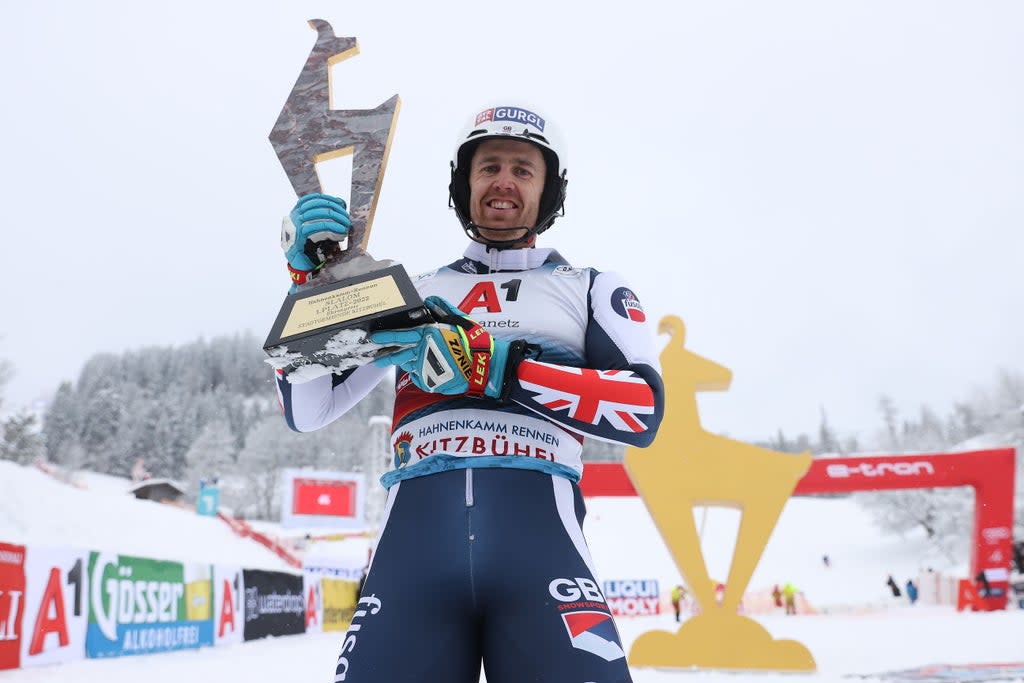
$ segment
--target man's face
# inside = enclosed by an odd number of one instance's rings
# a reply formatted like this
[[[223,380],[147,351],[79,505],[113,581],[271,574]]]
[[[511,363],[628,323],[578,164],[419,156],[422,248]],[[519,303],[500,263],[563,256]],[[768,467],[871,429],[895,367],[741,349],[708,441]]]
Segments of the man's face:
[[[480,235],[486,240],[508,240],[525,235],[528,228],[534,228],[538,219],[539,205],[546,175],[546,168],[543,155],[538,147],[530,143],[516,140],[494,139],[484,141],[477,147],[470,163],[469,176],[470,197],[469,202],[470,218],[479,228]],[[487,228],[522,228],[515,231],[491,230]]]

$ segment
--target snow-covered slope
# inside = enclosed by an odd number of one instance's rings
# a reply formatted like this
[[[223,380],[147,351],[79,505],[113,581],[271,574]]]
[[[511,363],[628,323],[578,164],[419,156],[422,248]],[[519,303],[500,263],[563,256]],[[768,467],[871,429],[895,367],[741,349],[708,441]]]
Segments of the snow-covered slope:
[[[19,466],[7,461],[0,461],[0,540],[13,543],[72,547],[159,559],[235,564],[251,568],[291,570],[289,566],[275,554],[253,541],[238,537],[219,519],[199,516],[193,510],[137,499],[128,493],[129,481],[96,474],[74,478],[83,488],[66,484],[35,468]]]
[[[754,589],[788,579],[803,589],[820,614],[785,617],[776,613],[757,617],[776,638],[794,638],[807,645],[818,662],[818,673],[799,677],[811,683],[842,683],[855,676],[942,663],[955,664],[1024,661],[1024,609],[995,613],[956,613],[951,607],[910,606],[885,594],[884,582],[889,572],[903,581],[932,559],[918,536],[904,539],[880,535],[866,514],[850,499],[806,498],[789,501],[750,585]],[[84,476],[85,491],[63,484],[36,470],[0,461],[0,540],[77,546],[161,558],[235,563],[253,567],[288,569],[284,563],[256,543],[234,537],[221,521],[197,516],[192,511],[136,500],[123,492],[128,482],[99,475]],[[86,661],[0,673],[0,679],[14,683],[62,683],[68,680],[101,680],[107,683],[173,683],[214,680],[224,683],[277,683],[283,680],[330,681],[341,638],[331,633],[262,640],[233,646],[148,656]],[[602,579],[657,578],[666,589],[679,576],[639,499],[589,499],[586,533]],[[705,518],[698,509],[698,521],[703,523],[706,556],[716,576],[732,546],[736,515],[716,509]],[[735,683],[735,673],[633,670],[634,683]],[[626,650],[641,631],[674,628],[671,615],[618,620]],[[760,683],[791,683],[793,675],[761,674]],[[867,605],[889,609],[843,611],[838,608]],[[827,552],[833,565],[826,569],[820,559]]]
[[[935,557],[920,533],[902,537],[883,534],[874,524],[869,514],[852,498],[793,497],[787,504],[751,580],[748,591],[768,590],[775,584],[792,582],[816,609],[831,611],[891,606],[894,601],[885,584],[890,573],[901,585],[929,567],[937,571],[948,570],[949,561]],[[597,567],[605,579],[634,578],[657,578],[665,588],[681,580],[679,573],[643,504],[637,498],[603,498],[588,500],[588,516],[585,529]],[[702,546],[711,576],[725,582],[734,544],[739,512],[720,508],[694,511],[698,528],[703,527]],[[831,566],[826,567],[822,558],[828,554]]]
[[[221,520],[196,515],[192,510],[135,499],[127,493],[128,480],[84,472],[73,479],[85,488],[68,485],[36,469],[0,461],[0,541],[72,546],[163,559],[227,562],[255,568],[292,570],[285,562],[257,543],[235,536]],[[902,584],[927,567],[945,571],[948,562],[934,556],[919,533],[904,538],[883,535],[853,498],[796,498],[789,500],[747,590],[758,591],[790,580],[818,610],[889,606],[894,604],[884,582],[890,573]],[[642,502],[636,498],[598,498],[587,500],[588,513],[585,530],[601,579],[655,578],[665,591],[681,577]],[[719,508],[694,511],[702,533],[704,551],[712,577],[725,581],[740,513]],[[359,537],[343,543],[317,543],[310,546],[311,554],[364,556],[370,540]],[[276,524],[263,522],[256,526],[270,533],[281,533]],[[823,565],[823,554],[830,555],[831,567]],[[963,574],[963,560],[954,571]]]

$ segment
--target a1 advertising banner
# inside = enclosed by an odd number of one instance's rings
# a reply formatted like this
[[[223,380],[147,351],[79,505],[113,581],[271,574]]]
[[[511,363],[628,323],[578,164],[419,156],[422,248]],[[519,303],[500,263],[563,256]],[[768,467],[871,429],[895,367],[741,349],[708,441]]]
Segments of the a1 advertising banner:
[[[303,592],[305,603],[304,627],[306,633],[318,633],[322,632],[324,606],[322,596],[321,575],[303,571],[302,575],[303,581]]]
[[[88,569],[89,552],[81,549],[55,547],[29,546],[25,563],[26,585],[24,625],[21,654],[21,666],[25,668],[40,665],[66,662],[84,658],[88,609]]]
[[[658,583],[657,579],[629,579],[627,580],[613,580],[604,582],[604,591],[607,603],[614,616],[647,616],[660,614],[660,596]]]
[[[244,585],[242,568],[236,565],[215,565],[213,573],[214,609],[214,636],[216,645],[238,643],[242,641],[244,622],[243,603]]]
[[[304,593],[306,597],[306,632],[343,632],[347,630],[354,611],[359,583],[365,567],[365,561],[353,556],[327,556],[307,555],[303,562]]]
[[[24,546],[0,542],[0,670],[20,667],[20,647],[26,583],[24,565],[26,550]]]
[[[304,633],[305,617],[305,603],[303,593],[303,576],[282,572],[259,570],[243,570],[245,622],[243,636],[245,641],[271,636],[278,636]]]
[[[91,552],[89,560],[89,619],[86,631],[86,655],[91,658],[145,654],[213,645],[213,622],[210,607],[209,571],[190,569],[188,573],[182,563],[103,553]]]

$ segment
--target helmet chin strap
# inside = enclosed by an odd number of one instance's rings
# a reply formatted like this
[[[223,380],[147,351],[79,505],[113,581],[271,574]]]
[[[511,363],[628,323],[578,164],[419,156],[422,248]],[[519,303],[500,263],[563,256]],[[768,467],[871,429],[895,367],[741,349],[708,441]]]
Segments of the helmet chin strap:
[[[536,228],[529,228],[525,226],[509,227],[490,227],[477,224],[472,221],[467,221],[464,226],[467,235],[473,240],[495,249],[500,250],[512,248],[530,247],[534,245],[538,233]],[[498,240],[486,238],[480,233],[481,229],[501,233],[527,231],[521,236],[504,240]]]
[[[556,217],[564,216],[563,202],[559,202],[557,206],[544,217],[538,220],[534,227],[519,226],[513,227],[491,227],[478,225],[462,213],[457,204],[449,197],[449,207],[454,210],[467,236],[472,240],[498,250],[513,248],[530,247],[534,246],[537,236],[551,226]],[[527,230],[522,236],[505,240],[494,240],[483,237],[480,233],[479,229],[484,229],[497,232],[507,232]]]

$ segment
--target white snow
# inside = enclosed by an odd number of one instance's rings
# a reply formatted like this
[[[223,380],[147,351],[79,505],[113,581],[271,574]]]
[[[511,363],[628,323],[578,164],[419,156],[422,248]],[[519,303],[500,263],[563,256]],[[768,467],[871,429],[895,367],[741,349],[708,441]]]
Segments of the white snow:
[[[802,498],[789,501],[751,582],[750,591],[762,590],[777,582],[792,581],[818,613],[786,617],[776,612],[752,615],[776,638],[793,638],[807,645],[818,663],[818,673],[801,675],[798,680],[831,683],[851,677],[936,664],[1024,662],[1024,611],[1016,609],[992,613],[959,613],[947,606],[909,605],[888,595],[884,582],[890,573],[902,584],[926,567],[950,570],[931,555],[920,536],[894,537],[882,535],[852,499]],[[70,546],[164,559],[201,560],[288,571],[284,562],[255,542],[234,537],[220,520],[201,517],[190,510],[135,499],[126,494],[128,481],[96,474],[79,477],[84,489],[69,486],[33,468],[0,462],[0,541]],[[340,640],[337,633],[276,638],[223,647],[119,659],[91,660],[0,673],[3,683],[63,683],[68,680],[113,683],[178,683],[200,681],[259,683],[331,681]],[[639,499],[589,499],[586,532],[601,579],[658,579],[664,592],[680,578]],[[696,510],[704,531],[705,553],[714,576],[723,579],[736,521],[734,512]],[[736,683],[739,674],[719,672],[675,672],[633,669],[635,683]],[[625,648],[643,631],[675,626],[670,613],[657,617],[618,619]],[[794,674],[763,673],[756,676],[759,683],[793,682]],[[363,549],[368,540],[357,537],[347,542]],[[339,551],[317,542],[315,552]],[[832,567],[824,567],[822,554],[829,554]],[[274,524],[261,523],[258,528],[274,531]],[[963,572],[963,557],[951,570]]]
[[[348,369],[365,365],[385,352],[391,352],[411,347],[413,344],[392,344],[384,345],[371,342],[366,331],[361,329],[346,329],[338,332],[325,342],[323,354],[331,359],[331,366],[310,362],[299,365],[287,375],[288,382],[303,383],[328,374],[341,374]],[[271,356],[263,361],[276,369],[287,368],[304,356],[300,352],[289,352],[287,346],[279,346],[270,350]]]
[[[94,474],[73,478],[82,488],[66,484],[35,468],[18,466],[8,461],[0,461],[0,540],[12,543],[72,547],[158,559],[233,564],[251,568],[293,571],[291,567],[274,553],[253,541],[236,536],[221,519],[198,516],[194,510],[136,499],[127,492],[132,485],[130,480]]]

